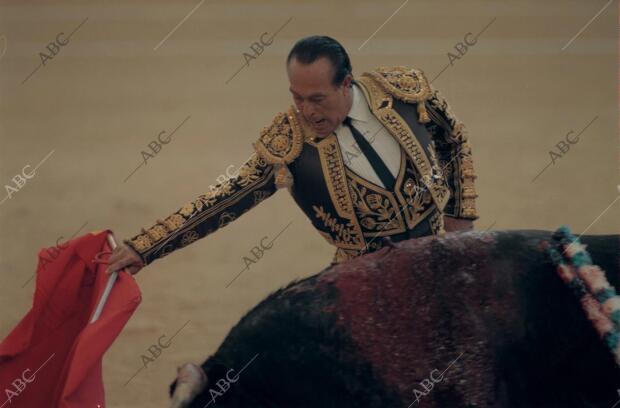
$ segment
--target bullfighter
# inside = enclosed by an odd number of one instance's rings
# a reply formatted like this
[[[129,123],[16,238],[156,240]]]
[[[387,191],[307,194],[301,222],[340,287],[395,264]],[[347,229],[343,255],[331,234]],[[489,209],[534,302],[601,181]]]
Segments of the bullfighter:
[[[455,116],[443,96],[433,88],[421,70],[405,66],[379,67],[354,78],[348,54],[339,42],[327,36],[311,36],[298,40],[287,56],[286,67],[294,103],[287,111],[278,113],[253,144],[254,152],[235,175],[189,202],[170,215],[128,239],[113,251],[107,273],[125,269],[133,275],[145,266],[222,228],[281,189],[286,188],[317,230],[336,250],[331,264],[339,263],[376,250],[388,244],[411,238],[473,228],[473,220],[477,219],[475,180],[471,148],[465,126]]]

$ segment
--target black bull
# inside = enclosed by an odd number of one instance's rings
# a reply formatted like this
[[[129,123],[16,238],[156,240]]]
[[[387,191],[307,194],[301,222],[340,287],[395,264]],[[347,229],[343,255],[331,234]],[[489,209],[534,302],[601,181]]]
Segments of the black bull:
[[[232,329],[217,351],[202,364],[209,383],[190,407],[307,407],[612,407],[620,398],[620,370],[585,316],[574,294],[561,282],[548,258],[537,247],[541,239],[550,240],[551,231],[514,230],[486,232],[461,232],[406,241],[325,270],[281,289],[257,305]],[[610,283],[619,289],[619,235],[581,237],[594,262],[604,270]]]

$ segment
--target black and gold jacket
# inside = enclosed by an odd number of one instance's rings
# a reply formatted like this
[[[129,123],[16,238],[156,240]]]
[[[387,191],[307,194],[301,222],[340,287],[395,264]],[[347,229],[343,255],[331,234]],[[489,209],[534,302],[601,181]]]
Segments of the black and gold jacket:
[[[335,132],[325,138],[316,135],[293,104],[288,111],[277,114],[270,125],[262,130],[259,138],[253,145],[255,152],[242,166],[236,176],[225,181],[185,205],[172,214],[124,242],[137,251],[144,263],[148,264],[221,228],[285,186],[322,236],[337,249],[333,262],[340,262],[377,249],[383,245],[382,236],[395,236],[405,233],[417,236],[444,233],[443,215],[465,219],[478,219],[475,204],[474,172],[470,145],[465,127],[453,114],[441,93],[432,89],[421,70],[399,66],[391,68],[381,67],[361,75],[355,82],[360,86],[372,112],[401,145],[401,164],[394,191],[388,191],[362,178],[345,166],[343,157]]]

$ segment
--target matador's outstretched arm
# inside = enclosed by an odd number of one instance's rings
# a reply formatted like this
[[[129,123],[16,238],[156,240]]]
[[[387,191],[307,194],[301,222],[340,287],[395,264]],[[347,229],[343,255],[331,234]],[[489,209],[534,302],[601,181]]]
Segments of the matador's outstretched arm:
[[[236,176],[218,184],[210,191],[200,195],[194,200],[189,202],[167,217],[162,220],[158,219],[155,224],[147,228],[142,228],[140,233],[123,241],[138,253],[145,265],[178,249],[186,246],[225,226],[274,193],[277,189],[274,183],[274,166],[269,164],[261,157],[254,153],[240,168]]]

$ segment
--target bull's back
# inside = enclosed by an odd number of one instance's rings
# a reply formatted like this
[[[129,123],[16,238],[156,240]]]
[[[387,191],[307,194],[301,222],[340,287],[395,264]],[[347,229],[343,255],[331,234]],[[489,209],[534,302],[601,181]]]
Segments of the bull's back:
[[[428,237],[407,241],[337,266],[276,292],[247,314],[231,332],[217,352],[203,364],[212,388],[232,368],[238,370],[252,360],[229,390],[216,398],[220,406],[394,407],[423,404],[428,407],[611,406],[619,397],[615,390],[620,387],[619,373],[609,352],[598,338],[573,295],[557,277],[550,262],[538,248],[540,239],[551,239],[549,231],[497,231],[488,233],[470,232]],[[606,271],[610,282],[617,288],[619,283],[618,236],[585,236],[580,239],[587,245],[594,262]],[[194,406],[203,406],[215,395],[207,391]]]

